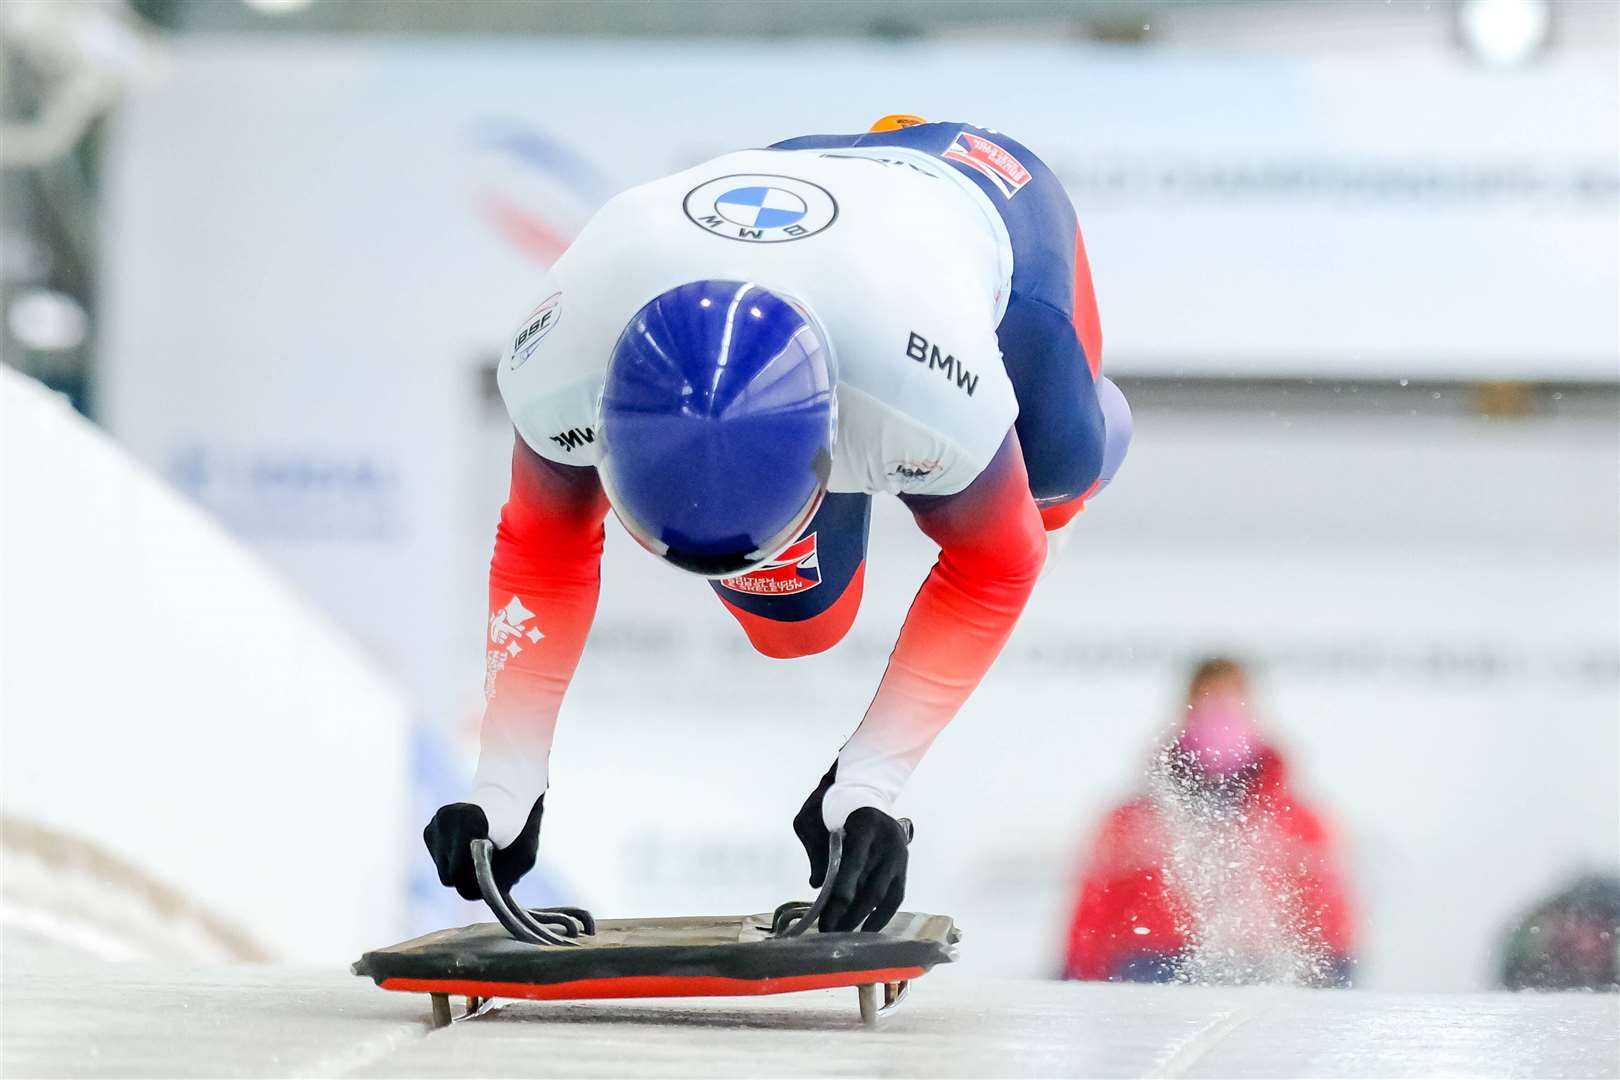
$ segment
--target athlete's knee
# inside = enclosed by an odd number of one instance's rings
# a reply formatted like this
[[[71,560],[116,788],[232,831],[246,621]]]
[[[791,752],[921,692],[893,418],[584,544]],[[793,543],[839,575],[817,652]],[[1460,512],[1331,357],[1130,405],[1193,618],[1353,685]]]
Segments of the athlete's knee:
[[[1132,439],[1134,423],[1128,400],[1112,381],[1104,375],[1098,382],[1097,395],[1104,426],[1102,461],[1097,481],[1097,491],[1105,488],[1117,474],[1127,455]]]
[[[1104,467],[1106,431],[1102,414],[1089,387],[1069,409],[1063,410],[1060,423],[1052,423],[1059,418],[1049,412],[1043,429],[1022,442],[1031,493],[1039,503],[1063,501],[1087,492],[1101,475]]]
[[[726,601],[726,607],[738,621],[753,648],[762,655],[778,659],[801,658],[825,652],[840,642],[847,634],[858,612],[864,584],[864,563],[862,563],[841,595],[828,608],[809,618],[790,621],[774,619],[750,611]]]
[[[825,652],[840,642],[847,633],[850,623],[836,625],[818,617],[804,622],[782,623],[756,618],[743,622],[743,627],[751,644],[758,653],[774,659],[791,659],[807,657]]]
[[[1104,376],[1096,382],[1097,418],[1102,430],[1087,432],[1075,440],[1069,455],[1042,470],[1038,486],[1036,469],[1030,466],[1031,490],[1040,508],[1043,523],[1048,532],[1063,528],[1098,494],[1113,480],[1128,453],[1133,431],[1132,415],[1124,395],[1111,380]]]

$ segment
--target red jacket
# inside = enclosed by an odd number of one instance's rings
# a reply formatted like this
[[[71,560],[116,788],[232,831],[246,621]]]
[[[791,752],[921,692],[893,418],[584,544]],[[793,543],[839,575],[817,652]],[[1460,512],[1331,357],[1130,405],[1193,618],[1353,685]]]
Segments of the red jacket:
[[[1187,809],[1167,782],[1161,796],[1142,795],[1117,808],[1107,820],[1089,858],[1069,933],[1065,977],[1090,980],[1119,979],[1138,958],[1158,957],[1175,963],[1202,942],[1236,952],[1275,953],[1281,948],[1311,955],[1342,974],[1352,954],[1354,927],[1349,903],[1336,867],[1332,839],[1320,819],[1288,788],[1284,763],[1273,750],[1261,753],[1256,770],[1234,812],[1216,822]]]

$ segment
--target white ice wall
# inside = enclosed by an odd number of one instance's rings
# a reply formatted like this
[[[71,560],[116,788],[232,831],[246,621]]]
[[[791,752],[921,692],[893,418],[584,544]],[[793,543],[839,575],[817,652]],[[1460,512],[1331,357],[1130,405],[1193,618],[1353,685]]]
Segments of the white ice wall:
[[[0,506],[0,748],[3,812],[89,838],[248,933],[278,957],[329,961],[347,960],[399,928],[404,897],[405,859],[397,841],[408,796],[408,711],[398,687],[357,646],[200,511],[177,496],[45,388],[0,365]]]

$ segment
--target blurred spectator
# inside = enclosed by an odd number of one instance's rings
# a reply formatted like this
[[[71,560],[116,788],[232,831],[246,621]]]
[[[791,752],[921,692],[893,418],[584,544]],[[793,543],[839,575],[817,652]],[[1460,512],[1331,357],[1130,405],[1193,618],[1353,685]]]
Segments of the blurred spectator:
[[[1145,791],[1110,813],[1090,854],[1069,934],[1065,978],[1108,981],[1285,982],[1316,986],[1347,985],[1353,957],[1353,919],[1337,868],[1333,843],[1320,818],[1289,788],[1284,761],[1257,728],[1244,667],[1232,660],[1214,657],[1198,665],[1188,688],[1185,716],[1149,773]]]
[[[1504,951],[1500,978],[1502,986],[1514,990],[1620,990],[1620,895],[1620,876],[1589,874],[1578,878],[1569,887],[1538,904],[1512,927]]]

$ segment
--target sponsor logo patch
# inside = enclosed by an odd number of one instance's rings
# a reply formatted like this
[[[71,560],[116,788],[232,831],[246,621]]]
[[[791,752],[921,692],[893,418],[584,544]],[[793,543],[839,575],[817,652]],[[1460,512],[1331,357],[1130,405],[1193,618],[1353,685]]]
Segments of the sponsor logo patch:
[[[683,200],[684,213],[695,225],[716,236],[749,243],[776,243],[804,239],[825,230],[837,218],[838,206],[832,195],[819,185],[793,177],[765,174],[738,174],[717,178],[693,188]]]
[[[891,463],[888,469],[888,474],[898,480],[903,485],[914,483],[924,480],[939,471],[942,463],[936,460],[914,460]]]
[[[537,628],[527,626],[528,620],[534,618],[534,613],[526,609],[519,598],[514,595],[508,604],[492,612],[489,621],[489,646],[486,656],[486,677],[484,687],[486,701],[493,696],[496,678],[510,660],[520,654],[523,649],[522,641],[526,640],[533,645],[544,639],[544,633]]]
[[[1013,198],[1032,178],[1032,174],[1008,151],[992,140],[962,131],[942,155],[946,159],[974,169],[987,177],[1006,198]]]
[[[973,396],[979,379],[978,375],[972,372],[956,358],[915,331],[910,331],[907,338],[906,356],[931,370],[941,371],[948,382],[952,382],[969,397]]]
[[[574,428],[549,436],[549,440],[566,452],[571,452],[575,449],[585,445],[594,443],[595,437],[594,428],[588,426]]]
[[[768,561],[758,569],[740,576],[720,580],[722,586],[737,592],[754,595],[785,595],[803,592],[818,586],[821,582],[815,532],[795,542],[774,559]]]
[[[560,292],[553,294],[536,307],[524,321],[523,327],[514,338],[512,348],[513,354],[509,370],[517,370],[531,357],[542,340],[558,323],[560,316]]]

